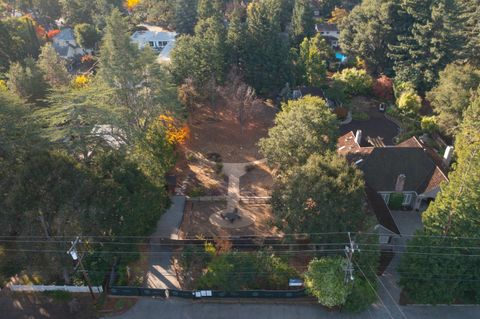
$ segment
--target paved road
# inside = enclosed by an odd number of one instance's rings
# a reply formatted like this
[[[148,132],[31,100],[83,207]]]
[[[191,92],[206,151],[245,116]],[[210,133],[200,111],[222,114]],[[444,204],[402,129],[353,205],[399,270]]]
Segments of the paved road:
[[[182,218],[185,204],[185,196],[174,196],[172,199],[172,205],[158,222],[156,231],[152,236],[150,251],[154,253],[163,252],[160,254],[151,254],[149,262],[150,264],[146,279],[146,287],[162,289],[167,288],[179,288],[179,284],[176,278],[175,272],[172,268],[171,261],[171,253],[164,246],[154,245],[159,243],[158,237],[162,237],[174,239],[178,239],[177,234]]]
[[[357,315],[334,312],[329,312],[316,305],[295,305],[273,304],[231,304],[203,303],[186,300],[172,299],[167,300],[153,299],[141,299],[132,309],[122,315],[108,318],[113,319],[135,319],[139,318],[146,319],[170,318],[181,319],[213,319],[217,318],[242,319],[353,319],[388,319],[392,318],[399,319],[461,319],[480,318],[480,306],[412,306],[402,307],[405,317],[393,313],[391,318],[382,305],[375,305],[367,311]]]

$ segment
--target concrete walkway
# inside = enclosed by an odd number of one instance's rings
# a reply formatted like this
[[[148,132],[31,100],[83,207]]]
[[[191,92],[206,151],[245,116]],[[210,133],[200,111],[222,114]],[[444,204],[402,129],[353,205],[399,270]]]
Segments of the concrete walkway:
[[[172,196],[172,205],[160,219],[155,232],[152,236],[150,249],[149,264],[149,269],[146,276],[145,287],[150,288],[164,289],[167,288],[180,288],[175,272],[172,266],[171,257],[171,251],[164,246],[160,245],[160,238],[179,239],[177,234],[182,218],[186,200],[184,196]]]
[[[251,165],[256,165],[264,163],[268,160],[265,159],[244,163],[223,163],[223,171],[226,176],[228,176],[228,188],[227,207],[227,211],[232,211],[236,206],[237,208],[240,197],[240,177],[246,174],[246,168]]]

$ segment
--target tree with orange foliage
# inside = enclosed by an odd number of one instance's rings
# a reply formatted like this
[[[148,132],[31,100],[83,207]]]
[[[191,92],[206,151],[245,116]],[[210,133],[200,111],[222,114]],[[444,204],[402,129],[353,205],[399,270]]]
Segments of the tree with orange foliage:
[[[389,101],[393,101],[393,80],[388,77],[384,75],[381,75],[380,77],[375,80],[373,87],[373,93],[378,97],[385,100]]]
[[[124,2],[124,6],[127,10],[132,11],[136,6],[140,4],[141,0],[127,0]]]
[[[158,119],[163,125],[166,130],[166,134],[167,142],[173,145],[183,144],[189,136],[190,131],[187,125],[181,125],[178,120],[174,119],[171,115],[160,115]]]

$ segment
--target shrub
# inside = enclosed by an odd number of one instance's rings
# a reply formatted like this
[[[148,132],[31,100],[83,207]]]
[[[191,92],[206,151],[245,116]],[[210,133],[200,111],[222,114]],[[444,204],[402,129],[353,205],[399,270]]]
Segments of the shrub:
[[[348,114],[348,109],[344,107],[337,107],[333,112],[335,113],[338,119],[342,119],[342,120],[346,118]]]
[[[422,117],[421,122],[421,128],[424,132],[431,133],[437,131],[438,129],[437,121],[435,116],[428,116],[430,117],[424,116],[426,117]]]
[[[197,197],[204,196],[205,194],[205,189],[203,187],[199,186],[194,186],[188,193],[188,195],[191,197]]]
[[[344,273],[343,266],[344,259],[340,257],[327,257],[319,259],[313,259],[308,266],[308,270],[305,274],[305,285],[309,293],[317,298],[320,304],[329,307],[333,307],[343,305],[346,301],[351,289],[351,285],[344,282]]]
[[[388,206],[393,210],[397,210],[401,208],[403,203],[404,197],[403,193],[392,193],[390,196]]]
[[[344,306],[342,309],[346,310],[347,312],[358,313],[363,311],[367,309],[372,303],[376,301],[377,297],[376,292],[376,283],[372,283],[373,287],[368,283],[366,279],[358,279],[353,283],[352,291],[348,297]]]
[[[215,171],[218,175],[219,174],[221,173],[223,168],[223,164],[220,162],[216,162],[215,165]]]
[[[340,82],[344,85],[346,93],[352,96],[357,95],[368,94],[372,88],[373,82],[371,77],[365,70],[361,70],[354,68],[348,68],[343,70],[340,74],[338,72],[333,75],[333,79]]]
[[[374,84],[373,87],[373,91],[374,95],[384,100],[389,101],[393,101],[393,81],[388,77],[384,75],[381,75],[380,77],[376,79]]]
[[[402,93],[398,99],[397,101],[397,105],[400,111],[405,114],[416,114],[420,109],[422,105],[422,101],[420,97],[420,96],[413,91],[407,91],[403,93]]]
[[[280,258],[266,252],[225,252],[227,253],[215,256],[207,266],[207,272],[197,281],[197,289],[217,289],[231,291],[249,289],[285,289],[288,285],[288,280],[299,275]]]

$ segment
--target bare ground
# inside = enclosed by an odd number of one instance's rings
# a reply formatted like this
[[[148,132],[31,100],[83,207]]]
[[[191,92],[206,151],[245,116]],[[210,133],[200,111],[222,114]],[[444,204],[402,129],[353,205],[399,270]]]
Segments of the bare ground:
[[[250,167],[247,173],[240,178],[240,192],[241,196],[251,196],[266,197],[271,195],[271,191],[273,186],[273,179],[272,172],[269,167],[265,164],[261,164]]]
[[[270,205],[260,204],[262,205],[244,204],[240,204],[238,208],[248,211],[248,213],[255,217],[255,223],[241,228],[222,228],[211,223],[209,219],[210,215],[228,207],[226,202],[192,202],[191,209],[185,209],[183,221],[180,227],[180,238],[192,238],[206,236],[206,237],[225,236],[249,236],[253,235],[266,236],[274,236],[279,234],[271,225],[272,214]]]
[[[260,100],[256,100],[248,107],[240,112],[239,102],[220,94],[216,102],[215,107],[204,105],[194,110],[191,114],[189,120],[189,125],[191,133],[190,138],[185,146],[193,151],[199,152],[206,156],[211,153],[215,153],[220,155],[223,162],[232,163],[250,162],[261,158],[256,145],[259,139],[266,136],[269,128],[273,126],[273,122],[276,112],[275,108],[266,104]],[[240,113],[243,114],[242,124],[240,124]]]

